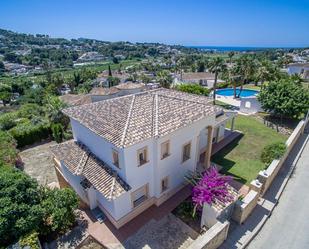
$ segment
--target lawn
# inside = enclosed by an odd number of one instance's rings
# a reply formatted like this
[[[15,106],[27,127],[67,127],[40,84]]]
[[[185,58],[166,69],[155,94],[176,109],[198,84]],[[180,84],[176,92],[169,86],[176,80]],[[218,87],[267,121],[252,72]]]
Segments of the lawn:
[[[265,165],[260,161],[260,157],[263,147],[271,143],[280,141],[284,142],[287,138],[287,136],[281,134],[272,129],[267,127],[253,116],[238,115],[235,120],[235,129],[241,131],[244,135],[233,141],[233,142],[217,153],[212,157],[212,161],[224,167],[221,172],[234,176],[236,180],[246,184],[248,184],[254,179],[255,179],[259,171],[265,168]]]
[[[247,84],[242,87],[245,89],[256,90],[260,91],[261,89],[261,87],[260,86],[256,86],[253,84]]]

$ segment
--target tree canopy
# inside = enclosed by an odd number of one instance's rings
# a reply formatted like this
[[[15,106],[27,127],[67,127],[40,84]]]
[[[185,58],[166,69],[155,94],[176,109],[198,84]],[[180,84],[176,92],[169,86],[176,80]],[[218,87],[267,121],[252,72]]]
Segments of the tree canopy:
[[[181,84],[176,86],[176,89],[180,91],[189,93],[201,95],[208,96],[210,92],[210,90],[204,87],[197,84]]]
[[[261,103],[263,109],[275,115],[283,117],[295,118],[299,118],[303,114],[307,112],[309,107],[309,92],[300,85],[295,83],[293,80],[289,79],[280,79],[282,80],[269,82],[268,84],[263,84],[260,92],[258,96],[258,99]]]

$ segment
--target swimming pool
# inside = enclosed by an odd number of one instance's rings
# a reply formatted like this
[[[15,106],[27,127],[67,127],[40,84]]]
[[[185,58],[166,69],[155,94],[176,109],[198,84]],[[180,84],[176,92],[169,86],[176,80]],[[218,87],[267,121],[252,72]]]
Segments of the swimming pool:
[[[216,90],[216,94],[224,96],[234,96],[234,89],[232,88],[227,88],[223,89],[220,89]],[[257,95],[260,92],[256,90],[244,89],[241,92],[240,97],[249,97]],[[236,89],[236,95],[238,96],[240,89]]]

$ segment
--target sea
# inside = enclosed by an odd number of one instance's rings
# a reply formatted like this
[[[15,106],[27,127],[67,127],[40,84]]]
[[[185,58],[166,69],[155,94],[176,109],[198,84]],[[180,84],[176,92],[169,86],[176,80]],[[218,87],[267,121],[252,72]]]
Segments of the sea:
[[[292,48],[284,47],[285,48],[276,47],[239,47],[221,46],[187,46],[187,47],[200,49],[203,50],[207,51],[224,52],[234,51],[238,52],[255,51],[257,51],[273,49],[282,49],[287,50]]]

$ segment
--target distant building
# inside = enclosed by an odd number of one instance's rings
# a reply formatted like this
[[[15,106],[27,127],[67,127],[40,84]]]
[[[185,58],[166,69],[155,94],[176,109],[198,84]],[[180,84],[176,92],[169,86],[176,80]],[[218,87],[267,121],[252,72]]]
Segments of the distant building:
[[[89,94],[81,94],[77,95],[73,94],[68,94],[60,96],[61,100],[66,103],[70,106],[77,106],[96,102],[121,96],[138,93],[144,91],[146,87],[145,88],[145,84],[140,83],[126,82],[113,87],[108,88],[106,87],[95,87],[91,90]]]
[[[204,86],[208,88],[212,88],[214,84],[215,74],[207,72],[194,72],[190,73],[183,73],[176,76],[174,82],[175,84],[180,83],[193,83],[198,84]],[[219,79],[218,78],[217,83],[221,83],[225,81]]]
[[[304,78],[304,79],[308,79],[309,77],[308,73],[309,71],[309,63],[292,63],[287,66],[287,71],[289,75],[297,74]]]
[[[86,52],[77,59],[77,62],[84,62],[97,61],[101,61],[107,58],[101,54],[100,54],[97,52]]]

